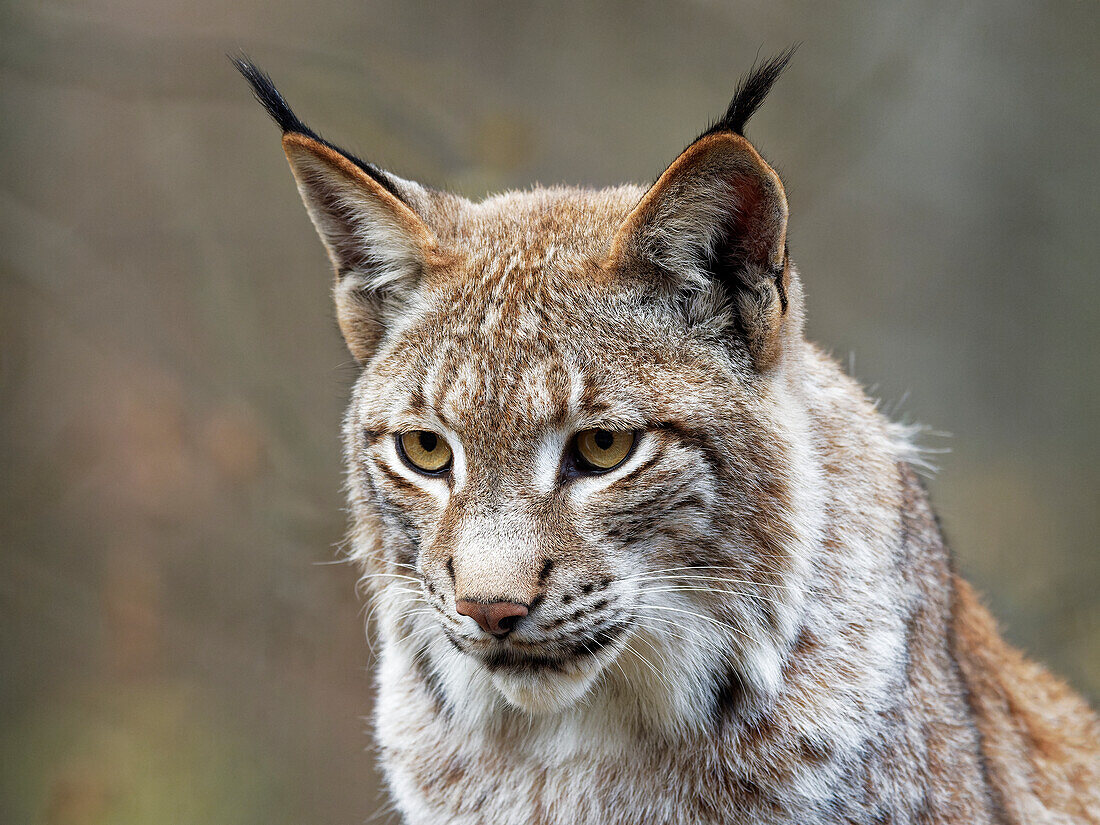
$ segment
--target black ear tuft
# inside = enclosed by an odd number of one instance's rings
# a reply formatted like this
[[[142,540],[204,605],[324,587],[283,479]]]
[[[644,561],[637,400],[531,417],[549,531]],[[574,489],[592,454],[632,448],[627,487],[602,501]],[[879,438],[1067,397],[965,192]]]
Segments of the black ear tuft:
[[[747,122],[763,102],[771,88],[785,69],[798,47],[797,43],[761,65],[755,66],[742,78],[724,115],[699,136],[701,138],[714,133],[727,132],[742,135]]]
[[[270,76],[257,67],[245,54],[239,56],[229,56],[230,60],[250,85],[256,99],[265,109],[285,134],[289,132],[299,133],[319,140],[319,136],[312,131],[296,116],[274,84]]]
[[[257,67],[245,54],[238,56],[229,56],[230,60],[250,85],[256,99],[265,109],[285,134],[294,133],[306,136],[339,153],[360,168],[399,200],[404,200],[392,178],[381,169],[328,142],[307,126],[296,116],[274,84],[270,76]]]

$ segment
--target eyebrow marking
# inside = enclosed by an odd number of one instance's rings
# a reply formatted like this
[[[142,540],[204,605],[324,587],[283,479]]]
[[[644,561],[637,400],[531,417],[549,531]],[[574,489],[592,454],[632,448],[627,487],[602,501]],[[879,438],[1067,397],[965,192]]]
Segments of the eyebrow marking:
[[[569,389],[567,401],[567,414],[576,416],[587,390],[583,372],[575,363],[568,363],[566,367]]]
[[[547,494],[554,490],[558,483],[562,464],[562,457],[569,439],[560,432],[550,432],[545,435],[537,451],[533,465],[533,480],[538,490],[543,494]]]
[[[408,402],[410,412],[414,415],[423,415],[427,408],[427,399],[422,382],[418,382],[413,385]]]

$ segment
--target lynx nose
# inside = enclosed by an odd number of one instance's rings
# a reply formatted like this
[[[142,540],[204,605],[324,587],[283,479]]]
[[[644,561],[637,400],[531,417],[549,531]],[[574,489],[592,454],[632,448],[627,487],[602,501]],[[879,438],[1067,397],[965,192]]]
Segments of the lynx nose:
[[[459,614],[473,618],[483,630],[499,638],[507,636],[514,628],[520,619],[528,615],[528,606],[512,602],[498,602],[486,603],[467,600],[457,600],[456,609]]]

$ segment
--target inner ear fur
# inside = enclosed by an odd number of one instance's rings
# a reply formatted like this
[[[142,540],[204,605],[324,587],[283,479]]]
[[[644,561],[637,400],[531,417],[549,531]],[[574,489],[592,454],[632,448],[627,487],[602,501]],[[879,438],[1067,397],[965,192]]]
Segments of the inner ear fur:
[[[334,267],[336,278],[334,292],[339,326],[351,353],[361,363],[373,353],[395,303],[406,299],[419,284],[427,268],[439,257],[439,246],[431,230],[404,200],[338,151],[304,134],[286,133],[282,143],[303,200]],[[394,191],[399,186],[419,190],[416,184],[391,177]]]
[[[782,326],[788,313],[789,269],[786,248],[788,205],[779,177],[743,135],[724,132],[705,135],[687,148],[657,180],[623,222],[612,245],[611,256],[614,266],[628,268],[647,262],[675,289],[697,294],[717,291],[724,296],[724,311],[732,310],[732,319],[757,369],[764,370],[776,361],[780,352]]]

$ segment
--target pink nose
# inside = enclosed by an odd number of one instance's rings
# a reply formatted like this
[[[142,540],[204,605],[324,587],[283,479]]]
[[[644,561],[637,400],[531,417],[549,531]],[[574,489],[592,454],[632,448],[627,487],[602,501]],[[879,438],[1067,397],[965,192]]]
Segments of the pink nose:
[[[478,602],[467,600],[457,600],[456,609],[459,614],[472,617],[483,630],[501,639],[512,631],[519,620],[528,615],[528,607],[522,604],[504,601],[488,603]]]

